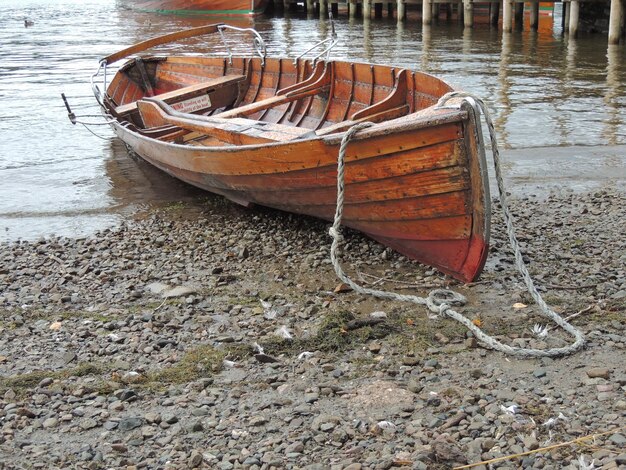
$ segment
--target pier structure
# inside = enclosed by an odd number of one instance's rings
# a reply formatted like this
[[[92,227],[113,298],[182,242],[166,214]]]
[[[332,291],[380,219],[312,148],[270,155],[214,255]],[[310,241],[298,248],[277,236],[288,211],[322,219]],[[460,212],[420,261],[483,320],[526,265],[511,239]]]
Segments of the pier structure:
[[[494,25],[500,24],[500,13],[503,32],[511,32],[514,26],[521,29],[524,19],[524,4],[530,4],[529,25],[531,29],[537,29],[539,22],[539,0],[470,0],[388,0],[384,1],[368,0],[274,0],[274,5],[280,8],[292,8],[299,4],[304,6],[308,12],[326,16],[329,10],[337,16],[340,4],[347,6],[349,17],[380,18],[386,9],[388,16],[395,16],[399,22],[406,20],[407,5],[421,6],[421,18],[424,26],[438,20],[443,10],[447,19],[451,18],[454,11],[465,27],[473,28],[475,19],[475,5],[486,5],[489,9],[489,22]],[[578,33],[580,16],[580,3],[590,1],[610,2],[610,10],[608,38],[609,44],[617,44],[623,39],[626,28],[625,21],[625,0],[567,0],[549,1],[545,3],[564,3],[564,31],[574,38]]]

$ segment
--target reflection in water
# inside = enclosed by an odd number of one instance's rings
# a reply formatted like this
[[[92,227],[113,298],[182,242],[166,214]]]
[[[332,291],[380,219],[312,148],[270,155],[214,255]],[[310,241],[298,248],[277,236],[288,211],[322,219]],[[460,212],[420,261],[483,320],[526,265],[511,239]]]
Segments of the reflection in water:
[[[608,45],[607,53],[606,80],[606,90],[604,96],[604,102],[608,111],[608,115],[605,119],[606,127],[604,133],[608,144],[613,145],[617,144],[617,138],[619,125],[623,121],[620,117],[620,106],[618,102],[619,97],[620,79],[619,69],[620,63],[620,53],[623,49],[616,45]]]
[[[122,213],[151,200],[185,199],[194,191],[142,163],[127,158],[125,150],[105,127],[97,129],[106,137],[104,142],[79,127],[69,125],[59,94],[64,91],[77,112],[96,112],[88,81],[100,57],[150,37],[223,19],[164,15],[117,9],[115,0],[1,0],[0,11],[0,146],[0,227],[5,239],[49,233],[85,233],[111,223]],[[497,29],[482,24],[465,30],[454,21],[422,27],[417,16],[400,25],[392,18],[350,20],[344,15],[335,19],[339,41],[331,57],[419,69],[484,98],[493,113],[500,140],[511,148],[626,144],[626,49],[623,45],[606,47],[606,38],[601,35],[582,37],[577,41],[546,30],[501,35]],[[270,55],[294,57],[329,35],[329,21],[290,13],[283,17],[238,18],[236,26],[254,26],[264,38]],[[208,36],[162,47],[157,51],[227,54],[218,36]],[[251,53],[250,35],[232,36],[238,53]],[[24,17],[35,19],[34,27],[24,28]]]
[[[429,70],[432,59],[431,52],[431,48],[432,36],[431,25],[423,25],[422,30],[422,43],[421,66],[421,70],[425,71]]]
[[[370,18],[364,18],[363,23],[363,41],[364,53],[363,57],[365,62],[371,62],[372,57],[373,55],[373,51],[370,31],[371,23]]]
[[[512,45],[512,34],[502,34],[500,61],[498,72],[498,84],[499,82],[498,94],[500,105],[494,121],[494,125],[499,137],[499,141],[504,148],[509,148],[507,124],[508,117],[511,115],[511,105],[510,90],[511,84],[509,77],[510,58]]]

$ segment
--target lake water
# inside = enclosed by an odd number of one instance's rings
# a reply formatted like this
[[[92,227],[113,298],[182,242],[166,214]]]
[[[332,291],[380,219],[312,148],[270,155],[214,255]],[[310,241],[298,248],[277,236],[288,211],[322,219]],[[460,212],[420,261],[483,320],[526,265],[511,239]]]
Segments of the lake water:
[[[87,128],[70,125],[60,95],[64,91],[77,114],[97,113],[89,82],[99,58],[131,44],[159,34],[206,23],[212,20],[135,12],[123,8],[114,0],[0,0],[0,240],[31,239],[48,235],[83,235],[117,223],[144,205],[197,197],[200,193],[129,157],[106,126]],[[503,37],[500,31],[483,24],[471,29],[443,21],[426,29],[409,15],[409,21],[399,27],[393,19],[349,20],[344,14],[335,20],[340,41],[332,57],[391,64],[423,70],[484,98],[492,112],[511,172],[522,180],[546,178],[546,172],[560,172],[576,184],[591,179],[617,178],[623,182],[626,151],[626,46],[607,46],[606,35],[583,35],[574,41],[561,34],[559,22],[553,27],[544,23],[539,32],[519,31]],[[329,23],[302,14],[261,18],[246,26],[254,26],[264,38],[270,54],[295,56],[328,34]],[[212,50],[226,54],[216,37],[191,43],[195,52]],[[33,26],[24,27],[25,18],[35,21]]]

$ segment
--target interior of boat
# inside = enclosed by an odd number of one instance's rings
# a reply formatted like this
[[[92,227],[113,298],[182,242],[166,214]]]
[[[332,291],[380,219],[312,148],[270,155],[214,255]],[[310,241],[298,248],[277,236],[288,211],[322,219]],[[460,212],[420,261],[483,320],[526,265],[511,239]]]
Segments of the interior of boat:
[[[244,58],[188,57],[134,58],[120,69],[108,87],[105,103],[110,113],[130,126],[133,130],[163,140],[192,145],[213,146],[255,144],[285,141],[342,132],[360,121],[381,122],[401,117],[432,106],[440,96],[451,90],[446,84],[429,75],[392,67],[340,61],[320,61],[315,64],[308,60]]]

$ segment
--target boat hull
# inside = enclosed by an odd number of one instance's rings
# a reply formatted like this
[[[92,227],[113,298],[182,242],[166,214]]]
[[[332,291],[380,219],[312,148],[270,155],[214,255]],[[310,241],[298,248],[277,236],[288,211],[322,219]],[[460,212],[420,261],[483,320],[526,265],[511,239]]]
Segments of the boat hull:
[[[482,270],[488,253],[490,205],[486,166],[477,108],[467,101],[453,102],[444,107],[436,106],[438,98],[452,89],[431,75],[385,66],[336,61],[313,64],[269,57],[263,65],[258,59],[234,58],[230,62],[220,58],[157,57],[130,62],[119,70],[108,87],[104,108],[116,118],[110,121],[114,130],[135,154],[178,179],[246,206],[255,204],[332,221],[335,213],[337,193],[337,159],[343,134],[354,123],[365,119],[376,124],[355,134],[346,151],[344,206],[342,223],[411,258],[427,264],[467,283],[476,279]]]
[[[475,145],[475,136],[466,137],[469,120],[406,132],[404,136],[396,134],[354,141],[348,149],[345,171],[346,184],[343,225],[355,229],[409,257],[430,265],[465,282],[472,282],[483,269],[488,250],[488,218],[484,209],[484,189],[481,182],[476,195],[467,165],[466,145]],[[297,144],[281,144],[262,147],[250,146],[233,149],[213,148],[199,148],[191,150],[185,146],[153,140],[133,132],[122,126],[114,126],[116,133],[140,157],[174,177],[243,205],[255,204],[332,221],[335,212],[336,190],[336,160],[339,150],[339,141],[307,141]],[[473,171],[482,171],[480,162],[476,160]],[[254,168],[263,168],[264,173],[257,173]],[[407,161],[413,162],[410,167],[404,166]],[[483,199],[477,205],[473,198]]]
[[[129,5],[136,10],[164,13],[195,15],[234,16],[253,16],[262,14],[266,9],[268,4],[268,0],[194,0],[190,1],[178,0],[130,0]]]

